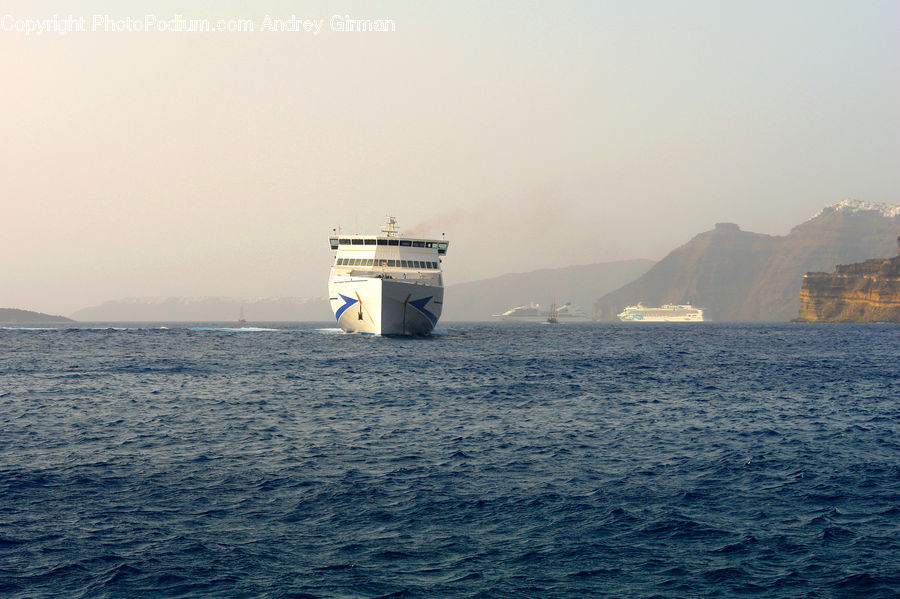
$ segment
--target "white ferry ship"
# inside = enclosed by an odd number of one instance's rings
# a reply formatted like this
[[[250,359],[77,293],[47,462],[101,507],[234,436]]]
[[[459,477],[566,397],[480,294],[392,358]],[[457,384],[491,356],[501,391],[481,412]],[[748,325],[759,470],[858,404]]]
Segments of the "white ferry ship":
[[[666,304],[657,308],[642,306],[640,303],[634,306],[628,306],[617,316],[620,321],[627,322],[698,322],[704,321],[702,308],[696,308],[689,304],[683,305]]]
[[[339,326],[345,331],[377,335],[423,335],[432,332],[442,312],[443,292],[441,257],[446,254],[449,242],[444,240],[400,236],[396,219],[390,216],[380,235],[332,235],[329,240],[334,259],[329,280],[329,295],[331,306]]]

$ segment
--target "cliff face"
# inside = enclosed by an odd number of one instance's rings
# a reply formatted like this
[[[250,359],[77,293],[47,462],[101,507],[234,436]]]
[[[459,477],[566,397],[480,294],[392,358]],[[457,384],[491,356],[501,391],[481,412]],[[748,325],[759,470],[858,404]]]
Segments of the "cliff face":
[[[900,255],[891,259],[874,259],[856,264],[837,266],[833,273],[815,272],[805,274],[800,293],[800,307],[798,321],[857,322],[900,322]]]
[[[702,233],[672,252],[637,280],[599,299],[595,306],[595,319],[612,320],[623,307],[641,302],[645,305],[689,302],[706,309],[705,316],[714,321],[789,321],[799,313],[801,283],[804,273],[815,271],[831,271],[836,265],[860,262],[868,258],[894,255],[894,240],[900,232],[900,206],[882,205],[845,201],[824,209],[811,219],[793,228],[787,236],[772,236],[742,231],[734,224],[718,224],[714,230]]]

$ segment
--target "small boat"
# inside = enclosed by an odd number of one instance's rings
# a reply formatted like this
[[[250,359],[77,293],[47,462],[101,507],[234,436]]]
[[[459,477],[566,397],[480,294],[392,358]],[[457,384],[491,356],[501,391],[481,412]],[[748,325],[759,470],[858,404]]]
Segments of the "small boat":
[[[557,324],[558,322],[557,314],[557,310],[555,302],[551,304],[548,316],[546,322],[550,324]]]

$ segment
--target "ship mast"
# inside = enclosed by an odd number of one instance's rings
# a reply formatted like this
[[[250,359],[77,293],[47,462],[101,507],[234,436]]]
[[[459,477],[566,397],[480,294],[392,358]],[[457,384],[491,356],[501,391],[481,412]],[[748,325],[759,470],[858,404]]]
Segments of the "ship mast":
[[[381,232],[387,237],[394,237],[399,234],[399,230],[396,226],[397,222],[396,218],[392,216],[387,216],[387,222]]]

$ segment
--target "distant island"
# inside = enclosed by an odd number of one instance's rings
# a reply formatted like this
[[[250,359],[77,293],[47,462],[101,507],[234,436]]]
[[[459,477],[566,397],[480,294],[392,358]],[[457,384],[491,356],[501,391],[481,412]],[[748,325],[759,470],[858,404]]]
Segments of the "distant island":
[[[0,308],[0,322],[5,323],[47,323],[76,322],[71,319],[62,316],[50,315],[38,312],[9,308]]]

